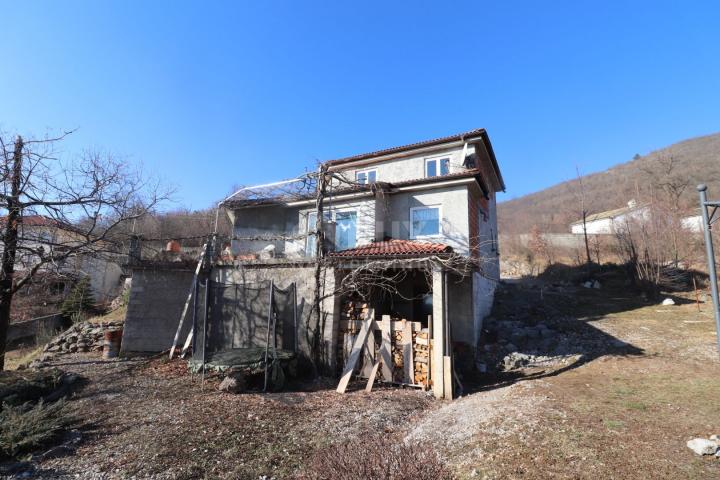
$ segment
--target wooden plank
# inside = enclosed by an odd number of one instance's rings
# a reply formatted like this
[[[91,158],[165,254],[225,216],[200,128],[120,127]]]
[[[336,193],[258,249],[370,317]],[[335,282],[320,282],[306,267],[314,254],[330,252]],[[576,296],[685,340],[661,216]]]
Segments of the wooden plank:
[[[384,381],[388,382],[392,382],[392,357],[391,320],[389,315],[383,315],[381,323],[381,339],[380,356],[382,363],[382,373]]]
[[[340,331],[356,331],[360,329],[363,322],[362,320],[340,320],[339,325]],[[403,320],[399,321],[391,321],[392,331],[403,331]],[[423,330],[422,326],[420,322],[410,322],[412,325],[413,332],[420,332]],[[381,326],[377,323],[375,323],[374,330],[381,330]],[[404,321],[409,322],[407,320]]]
[[[405,383],[414,383],[414,368],[412,344],[412,326],[410,322],[406,322],[403,329],[402,336],[402,351],[403,357],[404,379]]]
[[[453,395],[453,385],[452,364],[452,360],[451,356],[444,356],[443,361],[444,393],[444,398],[452,401]]]
[[[195,290],[195,283],[199,274],[208,247],[208,243],[203,245],[203,246],[198,263],[195,270],[190,290],[183,308],[178,327],[170,351],[169,358],[172,359],[179,340],[180,335],[189,306]],[[207,319],[204,320],[207,324]]]
[[[372,389],[378,369],[379,365],[383,362],[377,361],[376,361],[373,366],[371,370],[365,390],[368,393],[370,393]]]
[[[346,364],[336,391],[339,393],[344,393],[351,378],[355,367],[359,359],[370,331],[373,327],[374,321],[374,313],[371,309],[356,338],[349,358]]]
[[[373,330],[371,329],[367,337],[363,351],[363,364],[361,374],[364,378],[369,378],[370,375],[376,361],[375,354],[375,336]]]

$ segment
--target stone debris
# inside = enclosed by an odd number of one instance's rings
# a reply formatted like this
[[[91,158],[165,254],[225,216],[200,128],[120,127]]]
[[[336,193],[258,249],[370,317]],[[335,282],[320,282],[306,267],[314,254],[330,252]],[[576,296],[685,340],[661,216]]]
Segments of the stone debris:
[[[114,322],[98,323],[82,322],[74,325],[51,340],[44,348],[42,354],[29,365],[30,368],[42,368],[51,360],[53,356],[79,352],[99,352],[103,350],[104,330],[119,328],[123,327],[123,322]]]
[[[662,303],[663,306],[668,306],[675,305],[675,301],[674,300],[670,298],[666,298]]]
[[[717,440],[717,435],[715,439],[696,438],[688,441],[686,446],[698,455],[714,455],[719,452],[720,446],[720,441]]]
[[[243,374],[239,372],[233,372],[224,378],[222,382],[218,385],[218,390],[229,393],[235,393],[233,394],[241,393],[245,390],[246,384],[245,378]]]

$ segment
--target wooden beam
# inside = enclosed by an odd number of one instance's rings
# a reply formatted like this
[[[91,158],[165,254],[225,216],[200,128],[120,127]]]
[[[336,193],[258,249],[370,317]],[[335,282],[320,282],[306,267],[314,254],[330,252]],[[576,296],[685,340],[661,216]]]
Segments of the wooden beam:
[[[412,344],[412,323],[406,322],[403,329],[402,336],[402,348],[404,372],[404,381],[407,383],[415,383],[414,378],[414,366]]]
[[[443,302],[444,304],[443,274],[441,270],[437,269],[432,271],[433,284],[432,284],[433,320],[432,324],[431,365],[433,391],[435,398],[439,399],[444,398],[444,387],[445,383],[444,376],[443,358],[445,354],[445,327]]]
[[[453,385],[452,364],[452,360],[451,356],[443,356],[443,363],[444,393],[444,398],[448,400],[453,400]]]
[[[362,352],[363,347],[366,342],[369,333],[373,327],[374,321],[374,313],[373,309],[370,309],[366,319],[363,323],[361,329],[356,338],[349,358],[346,364],[336,391],[339,393],[344,393],[351,378],[353,372]]]
[[[365,390],[368,393],[370,393],[373,387],[373,386],[378,369],[379,366],[381,362],[377,361],[378,362],[375,362],[371,370]]]
[[[174,355],[175,351],[186,316],[189,306],[195,290],[195,284],[202,266],[210,242],[206,242],[203,246],[198,263],[195,270],[192,283],[181,315],[179,323],[170,351],[169,358],[172,359]],[[207,319],[205,319],[206,323]],[[209,282],[208,287],[209,289]]]
[[[363,359],[363,364],[361,374],[364,378],[369,378],[370,375],[376,361],[375,354],[375,337],[373,329],[370,329],[365,344],[363,351],[364,354]]]
[[[381,339],[380,356],[382,363],[382,370],[383,380],[387,382],[393,382],[392,373],[392,355],[391,320],[389,315],[383,315],[381,323]]]

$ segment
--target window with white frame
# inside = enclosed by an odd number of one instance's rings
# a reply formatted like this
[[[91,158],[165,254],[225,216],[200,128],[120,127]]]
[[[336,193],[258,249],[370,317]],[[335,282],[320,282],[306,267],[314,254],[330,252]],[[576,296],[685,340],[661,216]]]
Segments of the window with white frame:
[[[447,175],[449,172],[449,167],[450,157],[442,157],[438,158],[426,159],[425,164],[425,177],[431,177]]]
[[[356,182],[360,184],[368,184],[376,182],[377,176],[377,169],[369,169],[367,170],[362,170],[356,171]]]
[[[349,211],[344,210],[332,212],[326,210],[323,215],[325,222],[335,221],[335,250],[340,251],[355,247],[357,240],[357,212],[353,210]],[[316,256],[316,222],[317,216],[316,212],[308,212],[306,229],[307,233],[306,242],[306,257],[312,257]]]
[[[441,217],[440,206],[425,206],[421,207],[414,207],[410,209],[410,237],[414,239],[428,237],[437,236],[441,234]]]

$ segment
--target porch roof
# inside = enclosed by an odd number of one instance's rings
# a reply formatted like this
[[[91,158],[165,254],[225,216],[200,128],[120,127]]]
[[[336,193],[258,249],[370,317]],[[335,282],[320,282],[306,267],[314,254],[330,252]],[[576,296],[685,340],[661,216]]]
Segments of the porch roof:
[[[452,252],[452,248],[446,244],[414,240],[391,239],[389,240],[374,242],[349,249],[329,253],[329,257],[378,257],[432,255]]]

